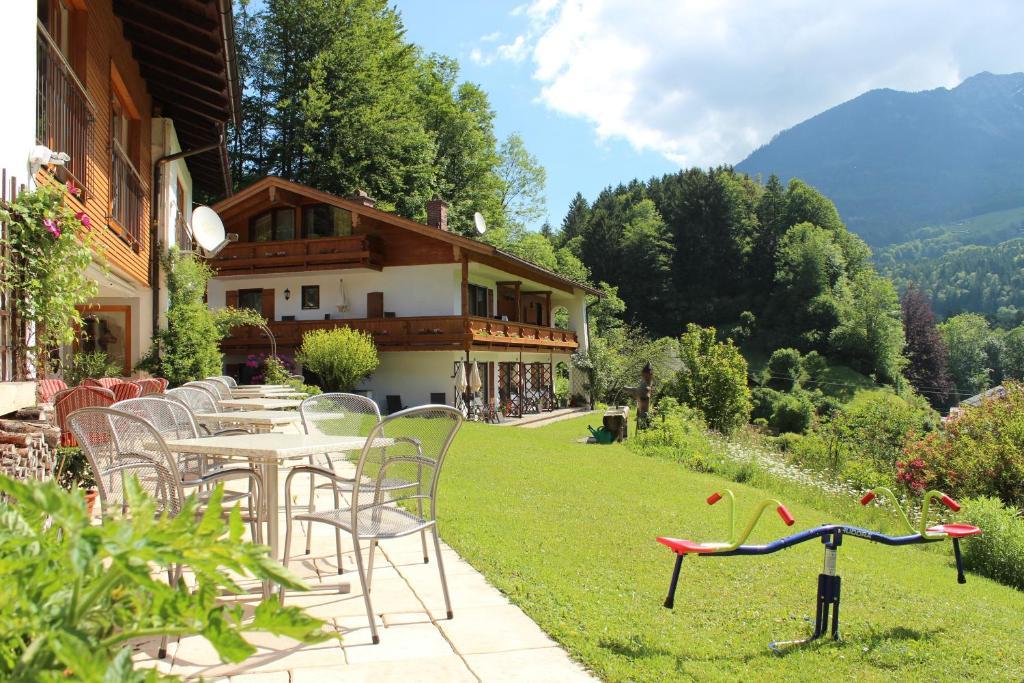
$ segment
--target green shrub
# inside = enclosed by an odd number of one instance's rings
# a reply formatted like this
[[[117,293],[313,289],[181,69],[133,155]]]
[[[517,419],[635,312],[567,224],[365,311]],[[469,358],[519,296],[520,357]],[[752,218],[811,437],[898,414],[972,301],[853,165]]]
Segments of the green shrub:
[[[85,379],[94,379],[119,376],[123,368],[111,360],[108,354],[102,351],[93,352],[77,352],[73,354],[69,363],[63,367],[62,376],[68,386],[75,386],[79,384]]]
[[[344,327],[327,330],[313,330],[305,334],[296,359],[320,378],[328,391],[350,391],[360,381],[371,374],[379,364],[378,354],[371,335],[365,332]]]
[[[979,497],[962,501],[965,519],[983,530],[983,534],[966,540],[963,547],[963,558],[965,568],[1009,586],[1024,590],[1024,521],[1015,507],[1005,507],[997,498]]]
[[[751,418],[753,420],[763,419],[767,424],[771,418],[777,404],[783,395],[781,392],[768,388],[761,387],[751,390],[751,403],[752,405]]]
[[[726,433],[748,422],[751,410],[750,393],[747,382],[747,363],[731,340],[717,342],[715,328],[703,328],[691,323],[679,341],[679,353],[682,367],[666,387],[666,393],[700,412],[709,426],[718,431]]]
[[[173,247],[163,258],[162,263],[167,276],[167,287],[169,298],[166,327],[155,336],[147,356],[138,364],[139,368],[166,379],[174,386],[221,373],[223,364],[220,342],[229,334],[232,328],[245,324],[261,324],[265,322],[262,316],[248,309],[227,308],[214,311],[210,310],[204,299],[208,282],[214,272],[205,264]]]
[[[809,398],[802,392],[791,394],[782,394],[773,407],[772,414],[769,420],[769,425],[778,433],[790,432],[795,433],[803,433],[810,427],[814,414],[814,407]]]
[[[770,388],[782,391],[791,391],[798,387],[803,374],[801,354],[797,349],[789,348],[782,348],[773,352],[768,362],[766,370],[767,375],[765,384]]]
[[[78,488],[88,489],[96,485],[92,469],[84,452],[78,447],[62,447],[56,448],[55,459],[57,464],[56,479],[62,488],[69,491]]]
[[[17,503],[0,502],[0,622],[4,625],[0,646],[0,679],[12,681],[129,681],[156,680],[156,675],[133,671],[133,643],[145,637],[203,635],[223,661],[240,662],[256,651],[243,637],[244,632],[264,631],[306,642],[322,641],[329,637],[321,622],[293,606],[284,607],[275,599],[263,601],[252,611],[241,603],[220,601],[221,590],[239,593],[238,576],[271,579],[287,588],[302,589],[304,585],[267,554],[267,547],[242,541],[245,526],[237,504],[223,522],[222,486],[214,490],[202,515],[195,497],[189,497],[176,517],[157,515],[153,502],[132,477],[125,485],[131,516],[115,511],[101,524],[91,523],[81,493],[62,491],[55,482],[18,482],[0,475],[0,491]],[[175,565],[185,565],[193,570],[191,580],[173,585],[152,577]]]

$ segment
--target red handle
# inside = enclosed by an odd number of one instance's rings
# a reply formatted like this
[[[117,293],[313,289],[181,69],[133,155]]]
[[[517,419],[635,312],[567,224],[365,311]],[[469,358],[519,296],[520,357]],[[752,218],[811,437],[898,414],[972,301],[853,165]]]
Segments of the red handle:
[[[708,505],[712,505],[718,502],[722,497],[717,491],[708,497],[706,501]]]
[[[860,500],[861,505],[866,505],[872,501],[876,496],[875,492],[869,490]]]
[[[960,509],[959,503],[944,493],[939,500],[954,512],[958,512]]]
[[[791,526],[795,523],[795,519],[784,505],[781,504],[777,506],[777,511],[779,515],[784,522],[787,526]]]

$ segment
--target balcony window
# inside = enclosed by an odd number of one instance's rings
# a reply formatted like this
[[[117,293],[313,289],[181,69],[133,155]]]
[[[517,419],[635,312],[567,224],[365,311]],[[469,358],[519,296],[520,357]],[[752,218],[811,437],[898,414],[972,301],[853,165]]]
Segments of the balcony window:
[[[469,314],[473,316],[484,317],[488,316],[488,290],[484,287],[478,285],[468,284],[468,304]]]
[[[62,0],[40,0],[38,4],[38,17],[36,73],[36,142],[56,151],[67,153],[71,160],[57,170],[57,175],[62,181],[72,180],[80,187],[87,191],[86,175],[88,142],[94,117],[95,107],[79,77],[80,69],[85,54],[84,35],[85,12],[72,9]]]
[[[135,250],[140,251],[142,237],[144,192],[142,179],[138,171],[141,145],[141,118],[138,110],[127,91],[124,81],[112,65],[111,70],[111,177],[109,202],[110,206],[111,228]]]
[[[336,207],[323,204],[304,207],[302,213],[302,225],[303,233],[306,238],[323,238],[348,236],[352,234],[352,217],[349,211]]]
[[[250,235],[251,241],[260,242],[288,240],[296,239],[295,230],[295,213],[292,207],[268,211],[253,218],[250,224]]]

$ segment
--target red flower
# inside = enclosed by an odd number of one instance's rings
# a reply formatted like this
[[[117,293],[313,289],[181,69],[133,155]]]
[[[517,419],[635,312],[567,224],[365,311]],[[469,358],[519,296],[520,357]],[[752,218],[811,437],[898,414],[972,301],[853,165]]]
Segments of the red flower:
[[[53,237],[55,240],[61,236],[61,231],[59,225],[57,221],[53,219],[44,219],[43,224]]]
[[[76,197],[81,194],[81,189],[74,184],[73,180],[69,180],[66,184],[66,187],[69,193]]]
[[[87,214],[83,211],[79,211],[74,214],[76,219],[79,221],[86,230],[91,230],[91,220]]]

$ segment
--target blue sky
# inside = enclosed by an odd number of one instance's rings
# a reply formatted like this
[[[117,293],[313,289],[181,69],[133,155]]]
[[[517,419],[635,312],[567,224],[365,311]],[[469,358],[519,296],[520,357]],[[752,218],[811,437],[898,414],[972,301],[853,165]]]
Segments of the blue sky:
[[[638,152],[626,141],[619,139],[601,141],[591,127],[581,120],[555,111],[539,100],[540,85],[532,76],[535,68],[531,60],[494,59],[484,65],[485,57],[472,58],[474,48],[485,55],[530,30],[530,20],[524,15],[511,15],[521,2],[494,0],[467,2],[425,0],[402,0],[396,3],[406,27],[408,39],[429,51],[442,53],[457,58],[462,69],[462,78],[481,85],[488,94],[496,116],[496,132],[500,140],[512,132],[519,132],[530,150],[548,171],[547,206],[550,224],[558,227],[572,198],[578,190],[591,200],[607,185],[674,171],[679,166],[655,151]]]
[[[480,84],[491,96],[499,137],[517,130],[548,171],[548,217],[557,227],[574,193],[579,190],[591,201],[604,186],[674,171],[682,167],[736,163],[779,131],[876,87],[913,91],[952,86],[983,69],[999,73],[1024,71],[1020,37],[1024,32],[1024,1],[1004,0],[967,3],[957,0],[847,0],[829,3],[815,0],[480,0],[394,0],[412,42],[459,59],[464,79]]]

